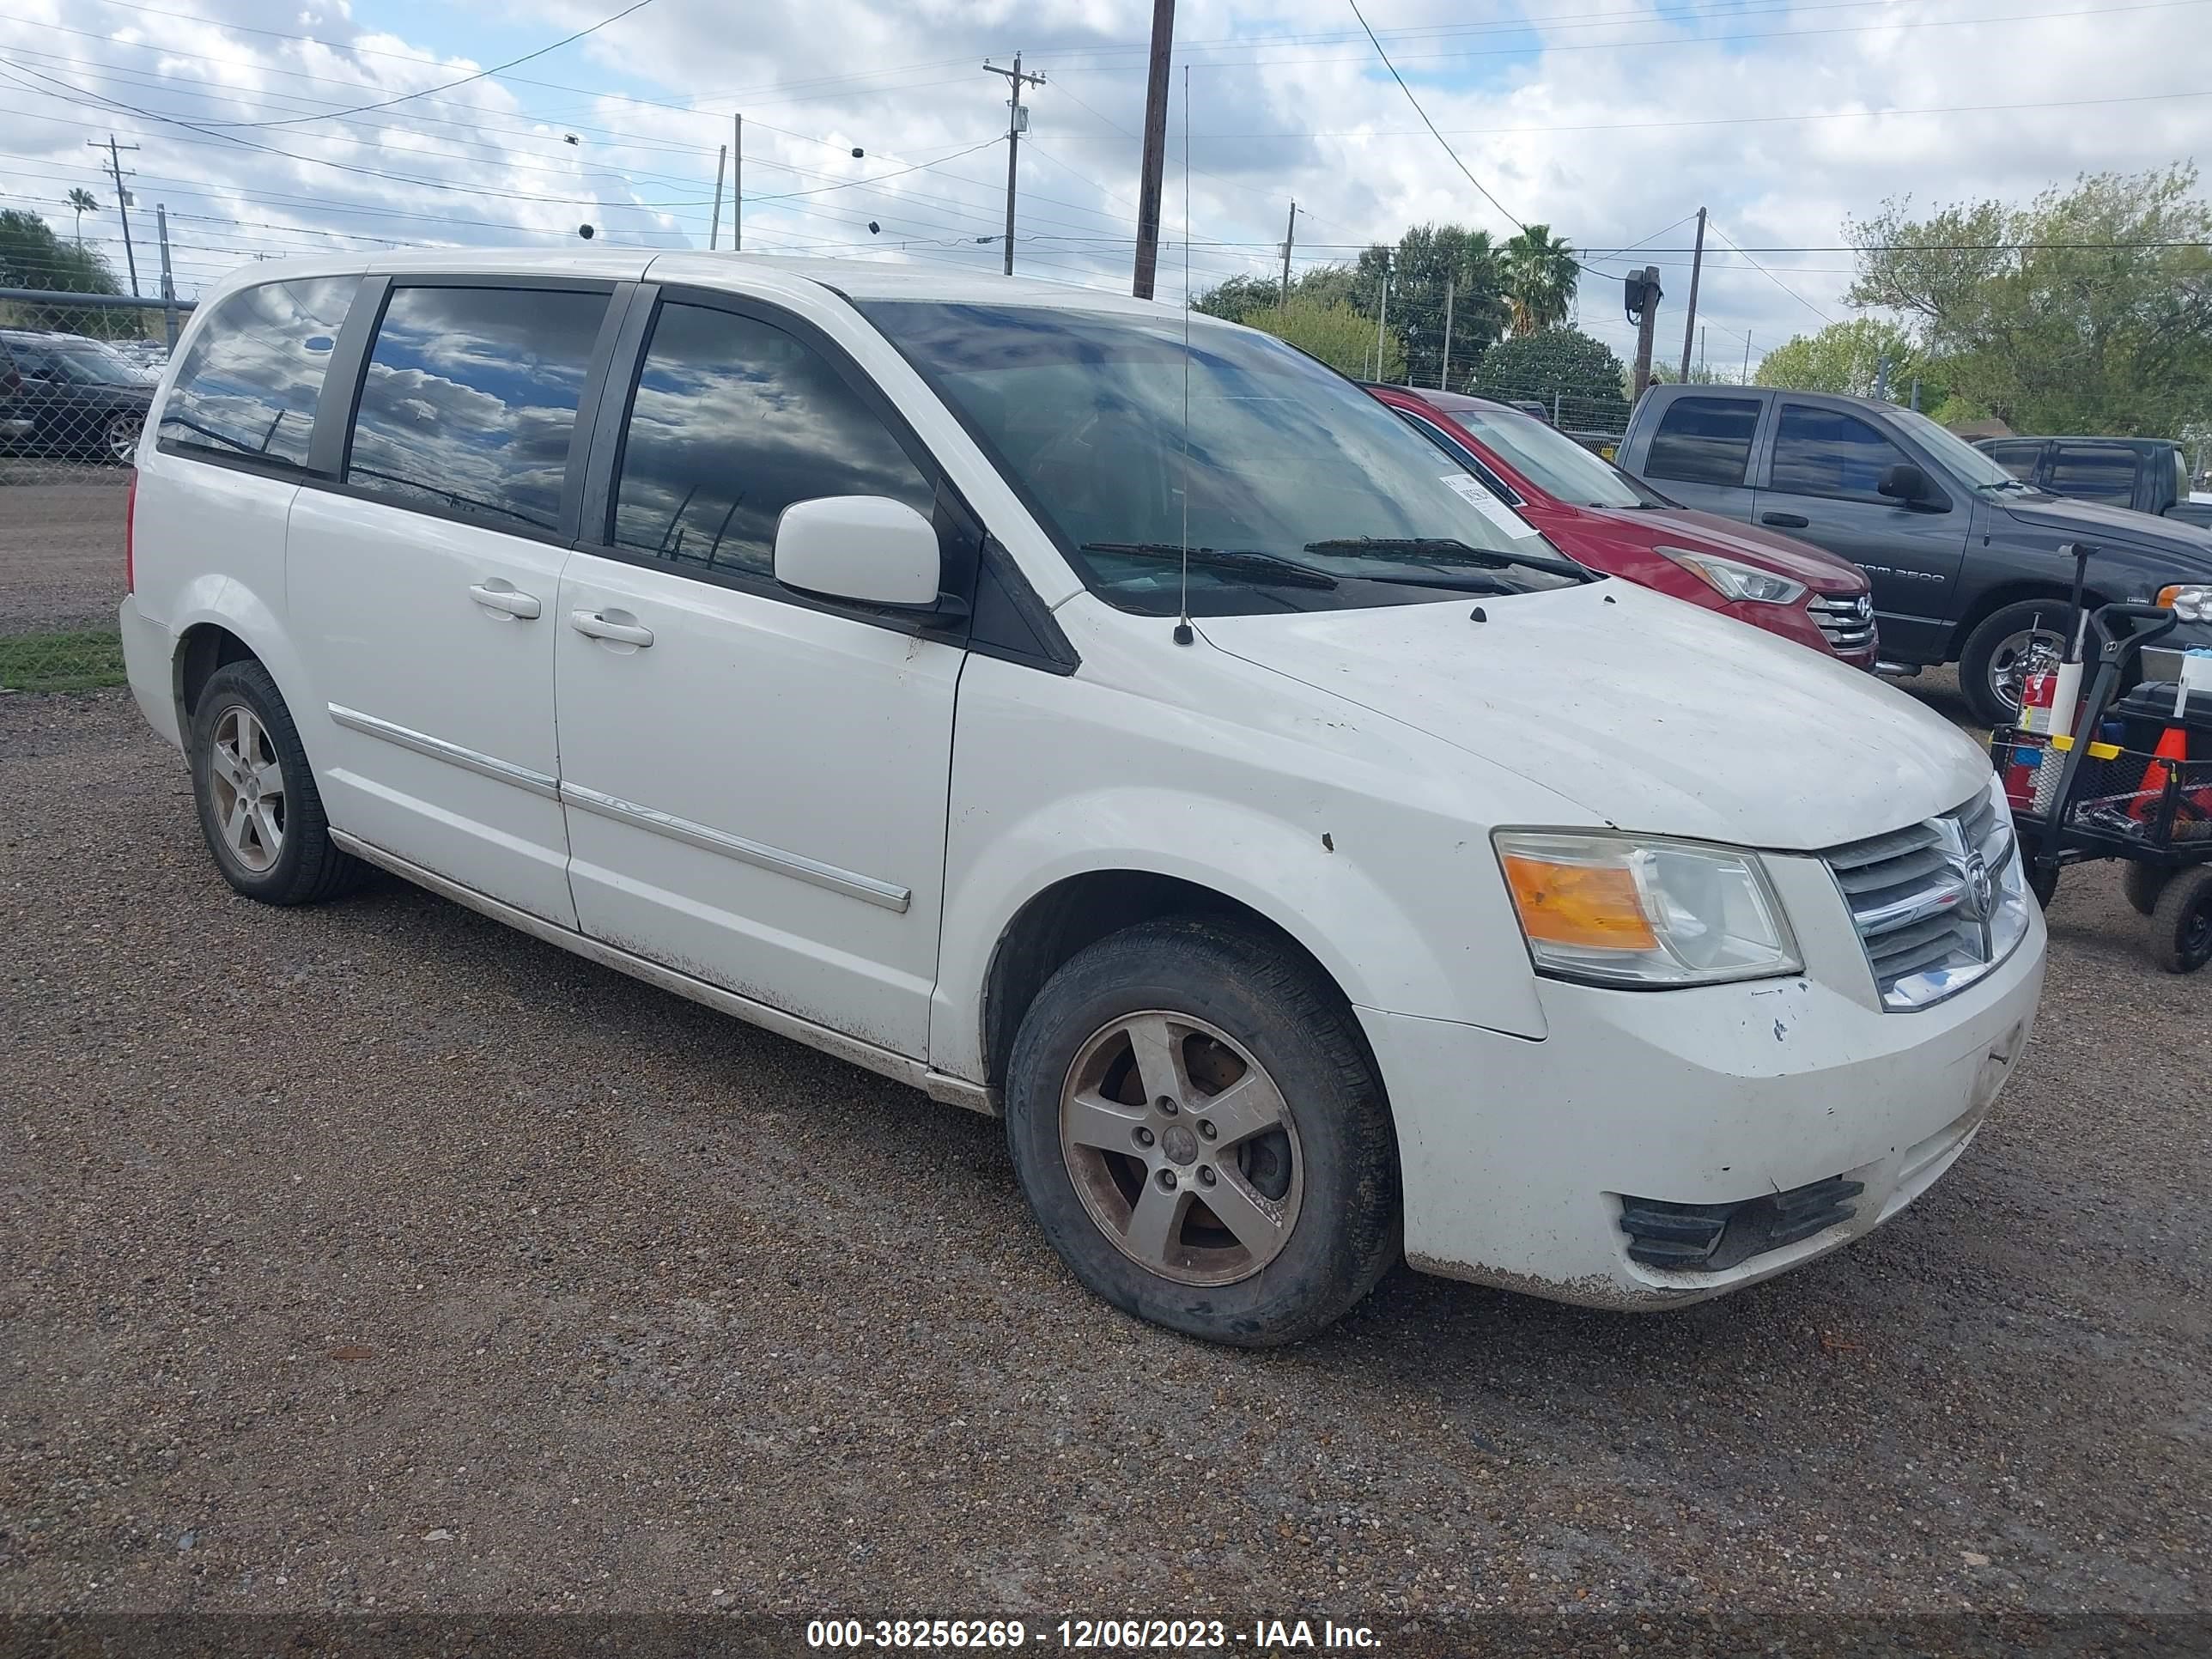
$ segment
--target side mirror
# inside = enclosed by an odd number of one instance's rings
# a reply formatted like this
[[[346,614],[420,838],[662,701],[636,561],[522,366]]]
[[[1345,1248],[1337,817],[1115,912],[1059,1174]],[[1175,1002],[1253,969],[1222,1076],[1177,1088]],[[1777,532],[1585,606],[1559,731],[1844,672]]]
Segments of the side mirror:
[[[1928,499],[1934,494],[1929,482],[1921,467],[1909,463],[1890,465],[1878,480],[1877,493],[1881,496],[1899,501],[1901,504],[1911,505]]]
[[[812,499],[790,504],[780,515],[774,545],[774,568],[777,581],[798,591],[825,597],[913,610],[929,610],[939,603],[941,559],[937,535],[930,522],[912,507],[887,496],[852,495]]]

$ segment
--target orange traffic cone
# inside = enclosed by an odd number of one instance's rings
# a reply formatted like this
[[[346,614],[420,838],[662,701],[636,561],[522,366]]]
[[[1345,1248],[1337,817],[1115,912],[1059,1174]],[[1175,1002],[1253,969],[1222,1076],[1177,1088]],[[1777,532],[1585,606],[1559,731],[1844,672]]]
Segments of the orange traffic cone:
[[[2129,811],[2137,823],[2146,823],[2155,817],[2162,805],[2172,769],[2183,764],[2188,758],[2187,732],[2181,726],[2169,726],[2163,730],[2154,751],[2154,758],[2145,770],[2140,789]]]

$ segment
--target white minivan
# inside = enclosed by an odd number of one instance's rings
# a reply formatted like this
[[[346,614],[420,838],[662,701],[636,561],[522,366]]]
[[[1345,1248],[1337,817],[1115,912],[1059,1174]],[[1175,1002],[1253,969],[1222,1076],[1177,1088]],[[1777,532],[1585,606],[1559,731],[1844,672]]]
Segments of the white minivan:
[[[1812,653],[1569,562],[1357,386],[1263,334],[1106,294],[939,269],[605,249],[560,253],[464,251],[250,267],[204,301],[166,376],[139,452],[124,642],[143,714],[188,757],[207,845],[234,889],[277,905],[332,897],[378,866],[561,946],[1006,1121],[1013,1169],[1045,1235],[1085,1285],[1128,1312],[1201,1337],[1255,1346],[1299,1338],[1345,1313],[1393,1262],[1601,1308],[1669,1307],[1798,1266],[1877,1226],[1925,1190],[1967,1146],[2030,1033],[2045,940],[1990,765],[1966,738],[1902,695]]]

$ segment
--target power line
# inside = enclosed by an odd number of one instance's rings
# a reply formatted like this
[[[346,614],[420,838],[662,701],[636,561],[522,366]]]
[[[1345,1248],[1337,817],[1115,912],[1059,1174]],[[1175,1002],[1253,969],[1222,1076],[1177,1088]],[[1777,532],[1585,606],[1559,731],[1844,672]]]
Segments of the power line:
[[[1732,241],[1716,223],[1709,220],[1707,228],[1723,242],[1742,257],[1778,289],[1820,318],[1825,324],[1834,325],[1836,319],[1780,280],[1781,279]]]

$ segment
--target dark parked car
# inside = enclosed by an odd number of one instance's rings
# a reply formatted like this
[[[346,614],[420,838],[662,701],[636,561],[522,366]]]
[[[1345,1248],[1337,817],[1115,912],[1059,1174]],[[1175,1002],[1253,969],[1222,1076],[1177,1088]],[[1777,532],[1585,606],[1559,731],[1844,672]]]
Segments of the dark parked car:
[[[2014,718],[2025,669],[2041,647],[2063,641],[2073,630],[2071,544],[2094,545],[2087,583],[2092,602],[2149,601],[2167,584],[2212,582],[2212,531],[2118,507],[2063,498],[2015,477],[1990,456],[1917,412],[1870,398],[1752,387],[1652,386],[1632,412],[1619,463],[1689,507],[1782,531],[1856,563],[1870,576],[1885,661],[1911,666],[1959,662],[1962,688],[1980,719],[1995,725]],[[2160,678],[2179,672],[2173,650],[2144,653],[2144,670]],[[2212,645],[2212,625],[2185,624],[2169,646]]]
[[[2187,464],[2180,445],[2170,440],[2076,436],[1980,439],[1976,445],[2017,478],[2057,495],[2121,507],[2201,526],[2212,526],[2212,502],[2192,501]]]
[[[103,343],[73,335],[0,329],[0,447],[13,453],[58,458],[100,459],[126,465],[132,461],[155,383],[142,367]]]

